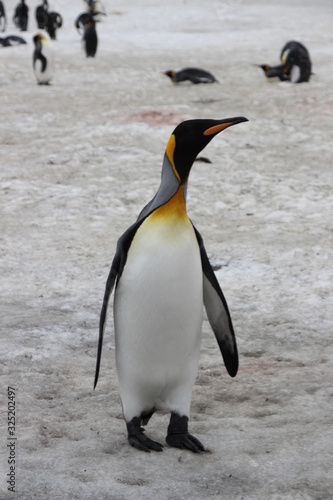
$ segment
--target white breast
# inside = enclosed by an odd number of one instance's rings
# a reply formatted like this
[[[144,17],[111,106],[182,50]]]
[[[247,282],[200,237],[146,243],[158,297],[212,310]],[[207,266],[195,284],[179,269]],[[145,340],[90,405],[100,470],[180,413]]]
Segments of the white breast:
[[[42,54],[46,57],[47,63],[46,69],[42,73],[42,64],[40,60],[35,61],[34,70],[35,76],[38,83],[49,83],[53,76],[54,72],[54,53],[51,44],[48,40],[43,40],[42,50]]]
[[[300,79],[301,75],[301,71],[299,66],[295,65],[293,65],[291,69],[290,75],[290,79],[291,83],[297,83]]]
[[[139,229],[131,245],[124,270],[115,293],[114,312],[116,343],[116,358],[119,383],[125,418],[127,421],[144,411],[155,407],[163,411],[176,411],[188,414],[192,389],[197,373],[200,345],[203,306],[202,269],[199,249],[194,231],[188,219],[176,222],[167,220],[155,222],[149,216]]]

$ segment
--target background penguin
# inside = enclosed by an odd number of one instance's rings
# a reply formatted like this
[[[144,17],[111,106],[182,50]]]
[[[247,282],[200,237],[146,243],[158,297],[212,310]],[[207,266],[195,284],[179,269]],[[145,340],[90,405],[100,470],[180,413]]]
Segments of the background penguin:
[[[282,81],[284,81],[288,80],[287,76],[284,72],[283,69],[284,69],[282,65],[276,66],[271,66],[267,64],[262,64],[264,65],[259,65],[263,70],[267,78],[272,78],[276,77],[278,78]]]
[[[281,51],[280,58],[282,64],[277,66],[261,65],[260,66],[268,78],[277,77],[282,81],[289,81],[292,83],[298,83],[307,82],[310,80],[312,65],[309,53],[305,46],[299,42],[295,41],[290,41],[285,44]]]
[[[33,40],[35,47],[33,55],[33,68],[36,79],[38,84],[42,85],[48,84],[53,76],[54,72],[54,56],[50,41],[49,40],[46,35],[38,33],[33,37]]]
[[[6,26],[7,22],[5,8],[3,3],[2,0],[0,0],[0,31],[4,32],[6,30]]]
[[[96,53],[97,50],[98,40],[95,23],[95,22],[92,16],[90,19],[84,27],[83,40],[85,50],[87,58],[88,57],[94,57]]]
[[[16,35],[8,35],[8,36],[0,38],[0,45],[4,47],[10,47],[28,43],[21,37]]]
[[[177,72],[173,70],[166,71],[164,74],[170,78],[174,83],[177,83],[185,81],[189,81],[195,84],[202,83],[212,83],[217,82],[216,78],[210,72],[197,68],[185,68]]]
[[[52,11],[48,11],[48,1],[44,0],[42,5],[37,6],[35,13],[36,21],[39,29],[45,29],[48,33],[51,39],[54,40],[56,39],[56,31],[62,26],[63,20],[61,15],[57,12]]]
[[[35,12],[36,24],[37,22],[38,29],[45,29],[47,24],[48,16],[48,2],[47,0],[43,0],[42,4],[37,6]]]
[[[25,0],[21,0],[21,1],[16,7],[14,13],[13,20],[15,25],[22,31],[27,31],[28,24],[29,8],[25,3]]]
[[[84,32],[85,27],[91,19],[92,18],[91,14],[87,12],[83,12],[77,17],[74,24],[79,34],[83,34]]]
[[[161,184],[155,196],[142,210],[136,222],[120,237],[107,281],[101,314],[95,381],[95,388],[98,380],[104,330],[109,299],[115,284],[114,313],[117,370],[124,417],[126,422],[129,442],[132,446],[145,451],[162,451],[163,446],[145,435],[141,425],[145,425],[155,411],[172,412],[166,438],[168,445],[189,449],[195,452],[204,451],[203,444],[188,432],[188,423],[191,395],[198,368],[202,322],[203,304],[219,345],[228,373],[234,378],[238,369],[238,353],[231,319],[226,301],[208,259],[201,236],[186,214],[186,197],[188,178],[193,162],[202,149],[220,132],[230,126],[247,121],[243,116],[221,120],[188,120],[178,125],[169,139],[163,161]]]
[[[101,20],[101,16],[106,16],[106,14],[105,9],[103,5],[100,1],[92,0],[86,0],[88,11],[91,15],[93,15],[95,20]]]

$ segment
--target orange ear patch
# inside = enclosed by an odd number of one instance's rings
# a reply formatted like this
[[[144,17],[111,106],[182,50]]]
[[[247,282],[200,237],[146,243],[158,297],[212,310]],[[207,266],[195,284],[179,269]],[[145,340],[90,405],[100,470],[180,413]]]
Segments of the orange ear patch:
[[[180,177],[175,166],[174,159],[174,151],[176,146],[176,142],[175,135],[173,134],[171,135],[166,148],[166,153],[169,160],[172,166],[174,172],[180,184],[181,180]]]

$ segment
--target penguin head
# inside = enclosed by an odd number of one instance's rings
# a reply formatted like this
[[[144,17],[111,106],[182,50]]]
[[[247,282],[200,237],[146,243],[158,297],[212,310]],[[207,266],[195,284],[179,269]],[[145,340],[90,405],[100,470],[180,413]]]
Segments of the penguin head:
[[[262,70],[266,73],[271,67],[271,66],[267,64],[262,64],[264,65],[258,65],[258,67],[262,68]]]
[[[33,42],[36,48],[37,46],[41,47],[42,41],[47,41],[47,40],[46,36],[40,33],[35,33],[37,34],[33,36]]]
[[[171,165],[180,185],[186,183],[192,166],[194,161],[197,156],[219,132],[233,125],[243,122],[248,121],[246,117],[235,117],[220,120],[208,119],[198,119],[188,120],[181,123],[176,127],[169,139],[166,150],[166,155]]]
[[[170,78],[172,79],[175,75],[175,71],[173,70],[169,70],[164,73],[164,74]]]

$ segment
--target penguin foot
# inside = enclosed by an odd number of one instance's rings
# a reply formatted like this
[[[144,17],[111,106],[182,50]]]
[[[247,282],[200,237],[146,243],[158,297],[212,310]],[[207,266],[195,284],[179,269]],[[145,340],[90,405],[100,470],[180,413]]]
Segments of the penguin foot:
[[[144,434],[144,430],[141,426],[141,417],[135,417],[127,424],[128,436],[128,440],[131,446],[145,452],[150,452],[150,450],[157,451],[163,451],[163,445],[157,442],[152,440]]]
[[[188,417],[184,416],[180,416],[174,413],[171,414],[170,422],[168,428],[168,433],[166,438],[166,442],[171,446],[183,449],[185,448],[190,450],[195,453],[202,451],[204,453],[205,449],[201,442],[195,437],[188,432]]]

